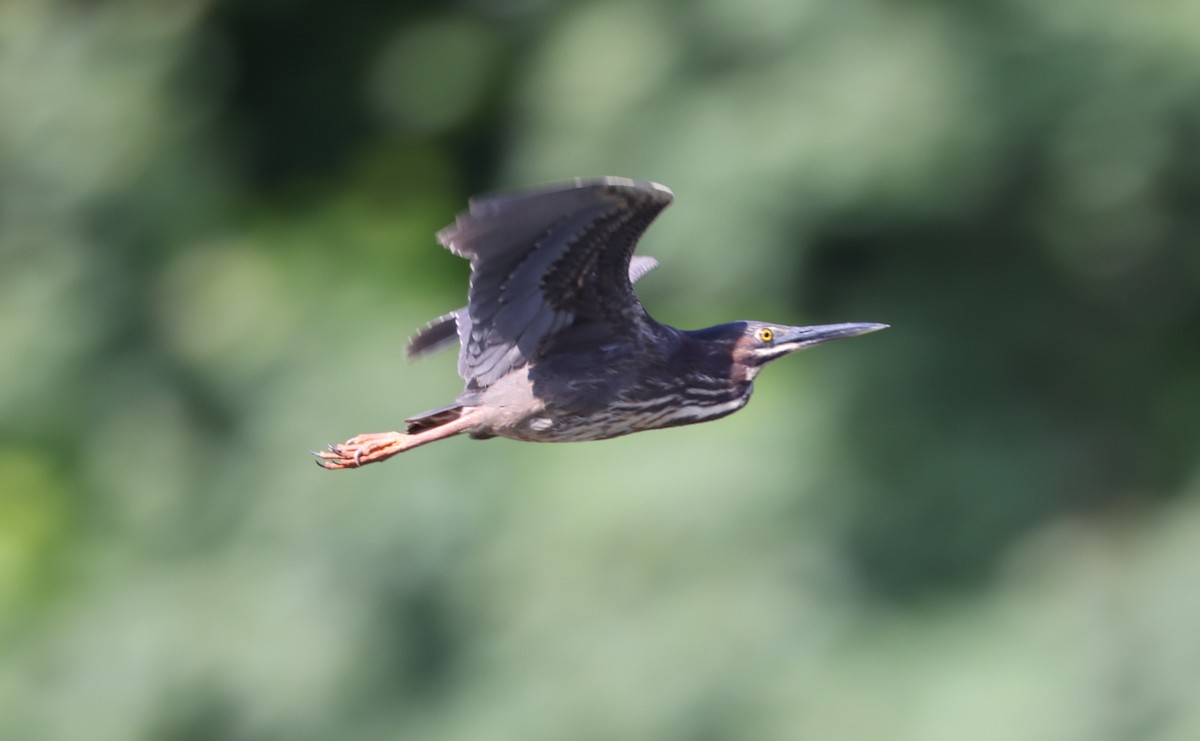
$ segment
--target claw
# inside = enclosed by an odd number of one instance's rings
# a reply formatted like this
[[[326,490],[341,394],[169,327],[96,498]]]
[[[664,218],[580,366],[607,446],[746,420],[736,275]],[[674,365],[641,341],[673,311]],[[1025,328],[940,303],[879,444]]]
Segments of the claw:
[[[358,435],[340,444],[329,444],[326,450],[312,451],[319,465],[328,470],[341,470],[359,467],[388,458],[404,449],[404,434],[391,432]]]
[[[340,470],[353,467],[357,468],[363,465],[361,458],[363,452],[361,448],[355,448],[353,459],[351,460],[345,444],[329,444],[326,450],[310,451],[316,458],[316,464],[326,470]]]
[[[340,462],[345,460],[344,456],[337,453],[333,446],[329,446],[330,451],[310,451],[317,459],[315,462],[324,469],[329,470],[335,470],[344,466],[340,465]]]

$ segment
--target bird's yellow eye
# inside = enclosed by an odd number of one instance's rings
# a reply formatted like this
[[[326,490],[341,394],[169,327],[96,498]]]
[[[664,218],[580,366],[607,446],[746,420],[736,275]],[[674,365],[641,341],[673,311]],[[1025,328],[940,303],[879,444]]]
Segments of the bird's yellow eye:
[[[774,333],[772,329],[768,327],[762,327],[757,332],[757,338],[764,343],[770,343],[774,337]]]

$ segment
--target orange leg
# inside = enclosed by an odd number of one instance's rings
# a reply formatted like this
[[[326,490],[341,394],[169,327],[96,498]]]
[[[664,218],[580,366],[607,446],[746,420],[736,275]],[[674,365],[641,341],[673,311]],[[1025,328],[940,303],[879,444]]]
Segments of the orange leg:
[[[331,445],[324,451],[313,451],[318,465],[329,470],[339,470],[353,468],[382,461],[407,450],[468,431],[477,421],[474,414],[467,413],[454,420],[440,426],[414,434],[396,432],[372,433],[358,435],[341,444]]]

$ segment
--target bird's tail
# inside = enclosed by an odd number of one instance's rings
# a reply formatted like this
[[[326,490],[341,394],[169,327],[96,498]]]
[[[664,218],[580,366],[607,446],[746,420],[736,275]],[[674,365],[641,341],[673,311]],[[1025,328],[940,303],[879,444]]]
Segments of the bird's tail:
[[[425,412],[405,420],[405,430],[407,434],[416,434],[442,426],[459,419],[463,415],[464,407],[459,404],[453,404]]]
[[[465,312],[466,307],[448,313],[430,322],[412,335],[408,342],[407,349],[407,356],[411,358],[434,352],[449,346],[458,340],[458,317],[460,313]]]

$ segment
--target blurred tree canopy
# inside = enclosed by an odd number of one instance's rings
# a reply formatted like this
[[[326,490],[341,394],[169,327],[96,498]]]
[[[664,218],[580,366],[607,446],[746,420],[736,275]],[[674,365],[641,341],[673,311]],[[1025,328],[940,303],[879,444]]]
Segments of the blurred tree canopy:
[[[0,737],[18,739],[632,739],[1192,739],[1200,736],[1200,591],[1200,188],[1200,5],[1190,0],[932,3],[867,0],[463,0],[459,3],[291,0],[8,0],[0,6]],[[444,403],[460,390],[450,357],[404,365],[406,333],[463,301],[467,268],[432,239],[475,192],[600,173],[663,181],[678,195],[641,246],[664,265],[637,288],[656,318],[690,328],[744,317],[785,322],[888,321],[891,331],[794,358],[766,372],[748,409],[722,422],[576,446],[446,441],[374,469],[334,476],[312,466],[306,450]]]

